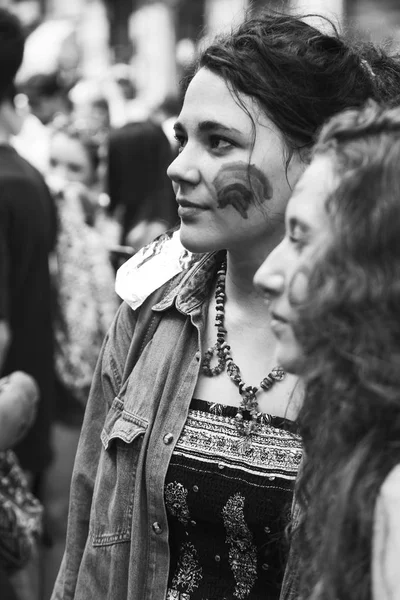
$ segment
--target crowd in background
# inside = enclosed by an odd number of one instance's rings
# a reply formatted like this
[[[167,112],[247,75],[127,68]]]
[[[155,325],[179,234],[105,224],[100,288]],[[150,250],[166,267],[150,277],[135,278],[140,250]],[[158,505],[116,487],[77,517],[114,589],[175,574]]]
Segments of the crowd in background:
[[[87,397],[101,345],[119,304],[114,289],[115,270],[128,258],[158,235],[178,224],[177,208],[166,170],[176,153],[172,124],[180,109],[180,97],[169,97],[158,107],[145,106],[136,99],[135,84],[126,65],[116,65],[106,78],[65,80],[60,72],[34,74],[15,85],[15,77],[23,57],[24,33],[18,20],[2,8],[0,12],[0,288],[0,409],[4,412],[13,406],[12,414],[2,420],[1,441],[3,468],[21,470],[19,484],[24,491],[23,509],[30,518],[16,526],[15,535],[21,539],[24,526],[27,546],[34,545],[36,551],[19,556],[15,547],[13,570],[0,552],[0,589],[2,599],[43,600],[49,599],[63,555],[67,522],[70,480]],[[44,505],[39,546],[33,544],[39,521],[35,497]],[[12,466],[7,463],[6,451],[13,446]]]

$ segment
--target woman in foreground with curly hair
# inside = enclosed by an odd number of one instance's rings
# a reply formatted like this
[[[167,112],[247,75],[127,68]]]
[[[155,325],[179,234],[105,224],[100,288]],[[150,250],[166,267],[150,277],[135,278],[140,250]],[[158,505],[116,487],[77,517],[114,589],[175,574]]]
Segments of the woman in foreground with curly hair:
[[[286,211],[286,237],[269,256],[256,274],[255,281],[267,297],[272,327],[276,335],[278,360],[285,370],[302,375],[306,384],[306,394],[298,421],[304,442],[305,455],[297,486],[297,517],[292,532],[291,568],[287,570],[292,580],[287,598],[314,600],[356,600],[400,598],[399,558],[400,554],[400,262],[400,109],[381,108],[370,102],[364,109],[347,111],[333,118],[322,131],[311,163],[296,186]]]

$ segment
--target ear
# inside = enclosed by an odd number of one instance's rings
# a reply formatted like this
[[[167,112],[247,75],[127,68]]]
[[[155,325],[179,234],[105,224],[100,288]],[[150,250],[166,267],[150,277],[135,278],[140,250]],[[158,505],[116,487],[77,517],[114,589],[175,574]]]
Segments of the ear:
[[[6,100],[0,104],[0,117],[2,122],[6,125],[8,130],[11,135],[18,135],[21,131],[24,119],[17,112],[14,106],[9,100]]]
[[[6,122],[8,121],[9,105],[10,104],[8,100],[2,100],[4,101],[0,102],[0,117],[2,122]]]

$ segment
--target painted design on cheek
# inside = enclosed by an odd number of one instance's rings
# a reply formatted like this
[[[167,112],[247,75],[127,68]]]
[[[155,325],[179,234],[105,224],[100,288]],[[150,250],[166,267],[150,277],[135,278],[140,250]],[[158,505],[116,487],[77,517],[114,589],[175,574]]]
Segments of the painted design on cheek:
[[[244,219],[248,219],[248,210],[251,205],[257,201],[261,203],[272,198],[273,192],[272,186],[266,175],[254,165],[243,162],[236,162],[223,166],[213,182],[217,197],[217,206],[222,209],[232,205]]]

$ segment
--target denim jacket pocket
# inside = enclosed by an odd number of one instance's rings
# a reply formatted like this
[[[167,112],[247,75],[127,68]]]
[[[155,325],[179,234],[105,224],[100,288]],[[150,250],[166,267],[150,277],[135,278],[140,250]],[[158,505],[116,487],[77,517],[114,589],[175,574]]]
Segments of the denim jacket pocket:
[[[133,512],[135,483],[137,466],[144,435],[148,426],[148,422],[124,410],[124,403],[117,397],[113,402],[107,415],[101,435],[102,447],[94,489],[90,521],[91,538],[93,546],[105,546],[129,541],[131,537],[132,516]]]

